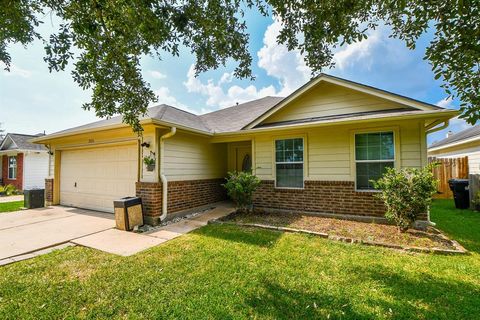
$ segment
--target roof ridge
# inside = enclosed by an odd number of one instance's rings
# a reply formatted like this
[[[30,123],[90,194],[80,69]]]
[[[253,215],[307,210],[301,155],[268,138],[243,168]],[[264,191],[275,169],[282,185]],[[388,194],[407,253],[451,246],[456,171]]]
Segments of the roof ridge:
[[[239,104],[223,108],[216,110],[200,115],[200,117],[214,113],[238,107],[242,105],[265,99],[268,98],[274,98],[283,99],[286,97],[278,96],[274,96],[268,95],[261,98],[256,99],[247,101],[244,102]]]

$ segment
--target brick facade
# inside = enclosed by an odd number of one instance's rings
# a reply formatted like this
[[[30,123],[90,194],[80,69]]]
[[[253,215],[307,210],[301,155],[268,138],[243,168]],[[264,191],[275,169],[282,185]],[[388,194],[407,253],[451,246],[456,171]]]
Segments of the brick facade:
[[[8,157],[7,155],[3,155],[2,164],[2,176],[3,184],[6,185],[10,184],[14,186],[19,190],[23,190],[23,160],[24,158],[22,153],[16,155],[17,159],[17,175],[16,179],[8,179]]]
[[[221,185],[225,179],[205,179],[203,180],[174,181],[168,182],[168,213],[173,213],[224,200],[226,199],[226,191]],[[155,220],[161,215],[162,209],[162,183],[136,182],[136,195],[142,198],[144,209],[144,217],[147,223],[152,224],[159,223]]]
[[[226,190],[221,186],[225,181],[225,179],[221,178],[219,179],[189,180],[187,181],[173,181],[168,183],[168,212],[172,213],[220,201],[227,199]]]
[[[260,208],[279,209],[306,212],[311,212],[355,215],[383,217],[385,212],[384,206],[382,202],[374,197],[372,192],[356,192],[354,182],[348,181],[305,181],[305,185],[304,189],[275,189],[273,180],[262,181],[260,186],[254,194],[254,205]]]
[[[53,203],[54,185],[54,179],[52,178],[48,178],[46,179],[45,180],[45,205],[48,206],[52,205]]]
[[[149,217],[157,217],[161,215],[162,209],[162,183],[138,182],[136,184],[136,196],[142,198],[142,202],[144,210],[144,216]]]

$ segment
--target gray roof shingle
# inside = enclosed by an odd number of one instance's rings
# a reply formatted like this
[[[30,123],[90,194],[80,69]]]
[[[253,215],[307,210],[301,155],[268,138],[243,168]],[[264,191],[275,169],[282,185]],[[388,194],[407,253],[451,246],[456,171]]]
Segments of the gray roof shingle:
[[[16,149],[21,150],[43,151],[48,150],[42,145],[36,144],[29,142],[32,138],[37,138],[44,135],[44,134],[31,135],[12,133],[8,133],[5,137],[0,144],[0,145],[4,143],[2,142],[9,137],[11,138],[17,147]]]
[[[186,127],[205,132],[206,133],[235,131],[239,130],[272,107],[284,98],[278,97],[266,97],[227,108],[205,114],[201,116],[164,104],[148,108],[146,115],[139,120],[152,119]],[[54,134],[67,134],[85,130],[101,128],[122,123],[122,116],[116,116],[109,119],[98,121],[57,132]]]
[[[209,128],[214,132],[227,132],[240,130],[247,125],[284,99],[283,97],[276,97],[268,96],[263,98],[244,103],[238,105],[201,115],[200,117]]]
[[[428,147],[431,148],[435,148],[447,145],[456,142],[460,142],[460,141],[475,137],[480,136],[480,125],[477,125],[472,127],[454,134],[453,134],[446,138],[442,140],[433,143]]]

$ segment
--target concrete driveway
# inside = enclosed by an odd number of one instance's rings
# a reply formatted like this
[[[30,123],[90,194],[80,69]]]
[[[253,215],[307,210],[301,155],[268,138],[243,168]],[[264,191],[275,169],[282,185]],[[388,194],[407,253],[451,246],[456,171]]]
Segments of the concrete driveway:
[[[113,228],[115,225],[114,215],[100,212],[60,206],[27,210],[8,213],[0,213],[0,260],[20,255],[68,242],[72,240],[102,231]]]

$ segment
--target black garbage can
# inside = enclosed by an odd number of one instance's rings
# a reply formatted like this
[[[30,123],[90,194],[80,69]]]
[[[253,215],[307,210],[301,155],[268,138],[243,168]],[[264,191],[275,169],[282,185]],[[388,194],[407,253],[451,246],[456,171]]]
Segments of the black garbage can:
[[[39,208],[44,207],[45,203],[45,196],[44,198],[45,190],[43,189],[32,189],[30,190],[24,190],[24,207],[28,209]]]
[[[469,180],[467,179],[451,179],[447,182],[449,182],[449,186],[453,193],[455,205],[457,209],[465,209],[469,208],[470,204],[469,203]]]
[[[136,226],[143,226],[143,212],[142,199],[138,197],[125,197],[114,201],[114,209],[116,224],[117,229],[128,231],[132,230]]]

